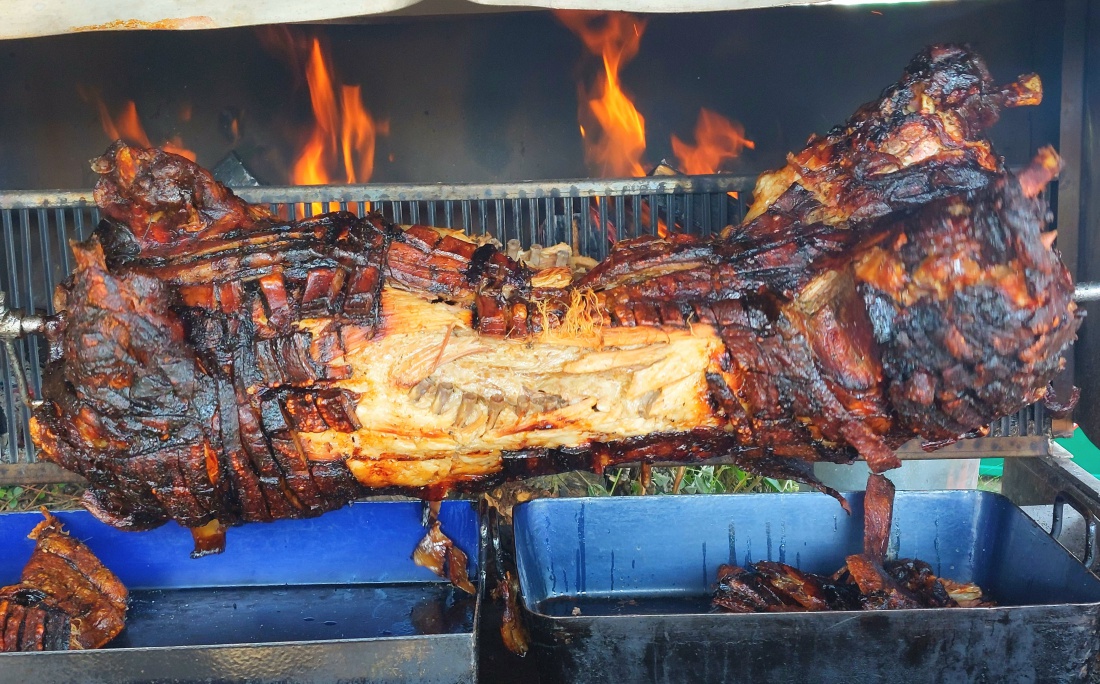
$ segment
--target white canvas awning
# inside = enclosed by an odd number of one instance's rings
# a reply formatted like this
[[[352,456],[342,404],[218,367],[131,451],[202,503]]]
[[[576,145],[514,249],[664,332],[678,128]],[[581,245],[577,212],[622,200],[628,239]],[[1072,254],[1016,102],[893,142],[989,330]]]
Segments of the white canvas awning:
[[[634,0],[431,0],[423,3],[418,0],[51,0],[3,0],[0,4],[0,40],[91,31],[136,30],[185,30],[223,28],[267,24],[350,20],[384,14],[442,14],[539,8],[557,9],[618,10],[636,12],[689,12],[731,10],[803,4],[822,4],[830,0]]]

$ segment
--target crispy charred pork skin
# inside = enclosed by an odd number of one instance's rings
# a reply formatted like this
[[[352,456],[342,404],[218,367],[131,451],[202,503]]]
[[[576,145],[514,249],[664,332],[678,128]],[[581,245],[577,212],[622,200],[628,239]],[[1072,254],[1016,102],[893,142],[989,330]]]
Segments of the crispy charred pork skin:
[[[845,565],[831,576],[815,575],[781,563],[760,561],[743,568],[723,564],[718,570],[718,585],[712,597],[712,605],[720,611],[738,613],[798,611],[871,610],[914,608],[969,607],[993,604],[983,600],[981,589],[974,584],[964,585],[937,578],[927,563],[914,559],[886,560],[895,487],[884,475],[870,474],[864,504],[864,553],[847,556]]]
[[[917,435],[935,443],[963,437],[1042,396],[1078,326],[1068,274],[1043,234],[1046,210],[1038,191],[1057,173],[1058,156],[1047,150],[1018,178],[1008,174],[982,134],[1002,107],[1038,102],[1041,86],[1034,75],[996,87],[979,58],[961,47],[939,46],[917,55],[898,84],[760,181],[748,220],[711,239],[680,235],[620,242],[606,261],[575,282],[566,267],[535,271],[493,246],[456,232],[337,213],[286,223],[248,206],[197,166],[174,155],[115,143],[94,166],[102,175],[95,194],[107,217],[94,240],[76,247],[77,269],[56,294],[61,320],[51,327],[52,361],[32,430],[44,457],[87,477],[87,507],[112,524],[141,530],[173,519],[200,532],[210,550],[227,524],[320,514],[368,492],[400,491],[438,500],[450,488],[483,488],[504,479],[562,470],[725,457],[757,473],[812,482],[812,461],[848,462],[861,455],[877,473],[898,465],[892,449]]]
[[[23,571],[20,583],[0,589],[0,651],[30,651],[101,648],[123,630],[127,606],[127,589],[91,552],[85,545],[65,533],[59,520],[43,510],[45,520],[34,528],[28,537],[36,540],[36,547]]]
[[[886,557],[892,520],[895,488],[892,482],[884,476],[872,473],[868,479],[864,501],[864,553],[879,563],[883,563]]]
[[[744,568],[722,565],[718,572],[718,584],[712,598],[712,605],[721,612],[744,613],[855,610],[880,610],[910,608],[929,608],[991,606],[991,602],[983,600],[981,589],[975,585],[961,585],[936,577],[927,563],[913,559],[892,560],[881,564],[864,553],[849,556],[844,567],[832,576],[815,575],[780,563],[761,561]]]

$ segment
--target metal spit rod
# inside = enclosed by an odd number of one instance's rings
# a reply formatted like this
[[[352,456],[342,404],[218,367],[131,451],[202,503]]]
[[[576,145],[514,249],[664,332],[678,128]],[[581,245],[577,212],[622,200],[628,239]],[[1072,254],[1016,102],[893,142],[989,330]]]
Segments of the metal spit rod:
[[[1087,282],[1083,283],[1078,283],[1075,288],[1074,297],[1075,301],[1080,302],[1096,301],[1100,300],[1100,283],[1092,282]]]

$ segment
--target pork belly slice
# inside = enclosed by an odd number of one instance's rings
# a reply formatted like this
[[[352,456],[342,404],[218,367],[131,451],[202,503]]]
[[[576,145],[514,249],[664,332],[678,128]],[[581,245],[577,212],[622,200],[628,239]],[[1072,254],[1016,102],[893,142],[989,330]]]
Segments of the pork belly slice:
[[[121,581],[103,565],[84,544],[68,535],[59,520],[43,509],[45,520],[37,525],[28,536],[36,541],[36,546],[22,573],[20,583],[0,589],[0,651],[33,651],[101,648],[124,629],[128,593]]]

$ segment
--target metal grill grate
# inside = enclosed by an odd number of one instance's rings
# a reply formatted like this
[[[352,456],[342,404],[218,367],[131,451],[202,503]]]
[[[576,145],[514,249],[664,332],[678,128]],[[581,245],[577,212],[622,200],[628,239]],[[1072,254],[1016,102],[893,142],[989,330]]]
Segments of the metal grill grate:
[[[267,205],[282,218],[302,218],[326,211],[345,210],[361,215],[373,209],[399,225],[417,223],[491,235],[507,246],[513,240],[523,247],[569,243],[577,253],[597,259],[605,258],[612,241],[668,230],[707,235],[741,219],[746,209],[745,199],[752,186],[753,178],[719,175],[687,177],[668,176],[632,179],[556,181],[482,185],[397,184],[393,185],[263,187],[235,188],[235,192],[248,202]],[[29,313],[53,314],[52,292],[71,270],[70,240],[86,240],[100,220],[90,192],[13,192],[0,192],[0,289],[7,291],[9,307]],[[4,355],[0,355],[0,482],[30,481],[28,465],[38,460],[29,436],[29,412],[17,398],[13,377]],[[31,391],[39,397],[46,352],[43,339],[34,336],[15,342]]]

